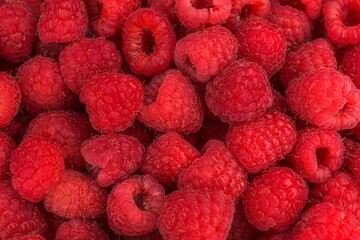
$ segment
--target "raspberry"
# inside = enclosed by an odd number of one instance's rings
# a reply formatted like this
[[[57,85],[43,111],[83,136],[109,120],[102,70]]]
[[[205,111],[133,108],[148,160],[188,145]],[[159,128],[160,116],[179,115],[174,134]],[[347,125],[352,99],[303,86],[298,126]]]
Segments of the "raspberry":
[[[47,228],[47,224],[44,216],[39,209],[38,206],[23,199],[18,194],[13,188],[10,181],[4,180],[0,182],[0,197],[1,201],[0,208],[0,239],[4,239],[4,240],[21,235],[34,234],[44,234]]]
[[[291,156],[292,166],[308,181],[318,183],[324,182],[331,177],[332,172],[337,170],[341,167],[343,160],[344,147],[341,140],[341,136],[337,132],[313,128],[307,129],[300,132],[298,140]]]
[[[347,210],[339,206],[334,205],[330,203],[321,203],[312,207],[302,214],[300,219],[295,226],[292,232],[291,237],[292,240],[319,239],[339,240],[356,239],[360,239],[360,227],[359,222],[353,214]]]
[[[94,74],[104,73],[119,72],[122,62],[120,54],[117,50],[115,44],[104,38],[97,38],[93,39],[85,38],[77,42],[73,43],[67,46],[61,53],[59,57],[60,67],[61,73],[67,86],[75,93],[80,93],[82,87],[87,79],[91,78]]]
[[[316,19],[320,16],[322,8],[322,4],[323,0],[283,0],[277,1],[279,0],[274,0],[275,4],[276,3],[280,2],[281,6],[285,4],[302,11],[306,12],[307,16],[311,19]]]
[[[143,104],[144,95],[142,86],[138,79],[130,75],[115,73],[103,73],[92,76],[84,85],[80,94],[80,101],[86,105],[86,111],[88,114],[90,122],[95,130],[104,133],[119,132],[123,131],[132,125],[137,115]]]
[[[270,76],[277,72],[281,68],[285,61],[286,55],[286,40],[282,33],[273,25],[266,20],[262,18],[258,17],[250,17],[243,22],[240,26],[235,35],[239,43],[239,52],[241,56],[245,59],[252,61],[260,65],[266,72]]]
[[[0,132],[0,180],[5,179],[6,179],[6,176],[8,168],[8,160],[9,156],[13,150],[16,146],[15,144],[9,136],[2,132]]]
[[[249,222],[261,231],[265,231],[271,228],[280,231],[284,230],[294,222],[295,222],[298,217],[299,212],[304,208],[308,195],[308,187],[302,177],[289,168],[281,167],[273,167],[267,172],[255,177],[246,190],[242,201],[247,218]]]
[[[59,68],[59,64],[49,58],[40,56],[36,56],[23,64],[18,70],[17,75],[18,83],[21,89],[22,95],[22,104],[29,112],[37,114],[46,111],[60,109],[66,106],[67,100],[72,97],[72,94],[65,84]]]
[[[80,239],[95,240],[109,240],[109,237],[107,235],[95,221],[83,220],[76,218],[74,218],[67,222],[62,223],[58,228],[56,234],[56,240]]]
[[[250,173],[256,173],[263,169],[264,169],[282,159],[291,151],[296,142],[297,138],[296,128],[288,116],[278,111],[268,112],[264,115],[252,121],[245,123],[240,123],[232,125],[229,130],[226,137],[226,142],[230,150],[238,159]]]
[[[217,25],[225,21],[229,16],[232,5],[231,0],[177,0],[175,6],[177,13],[178,18],[185,27],[190,30],[198,30],[206,27],[211,26]]]
[[[313,71],[322,68],[337,69],[337,62],[334,51],[334,48],[330,41],[324,38],[320,38],[307,43],[302,45],[297,49],[287,54],[286,60],[280,73],[281,80],[284,86],[287,87],[289,82],[295,79]]]
[[[101,188],[94,179],[79,172],[72,170],[65,170],[65,171],[57,185],[56,185],[44,196],[44,205],[47,211],[51,212],[61,217],[69,219],[76,218],[95,218],[104,213],[106,206],[107,194],[106,189]]]
[[[270,11],[270,1],[268,0],[232,0],[232,6],[231,13],[237,15],[241,14],[241,15],[246,17],[254,15],[261,17],[266,17],[267,15]]]
[[[1,91],[0,100],[0,128],[2,128],[10,124],[12,120],[18,112],[20,107],[22,97],[20,88],[18,84],[12,76],[4,72],[0,72],[0,93]]]
[[[165,132],[170,131],[184,132],[186,134],[196,132],[200,129],[203,119],[203,112],[200,100],[192,84],[179,70],[170,69],[159,75],[152,78],[149,84],[144,88],[145,96],[144,105],[139,114],[138,120],[157,131]]]
[[[236,38],[232,35],[230,31],[223,27],[219,26],[213,26],[215,27],[210,27],[198,32],[192,33],[179,40],[176,44],[174,51],[174,63],[183,73],[189,76],[194,80],[201,82],[208,82],[210,78],[216,75],[228,64],[236,60],[238,49],[238,44]]]
[[[92,129],[90,124],[86,118],[80,113],[60,111],[54,111],[41,114],[34,118],[30,123],[26,133],[25,138],[32,136],[42,136],[51,139],[59,145],[64,154],[65,162],[66,167],[80,170],[84,167],[83,160],[80,151],[80,149],[82,142],[91,137]]]
[[[85,37],[87,31],[88,21],[86,10],[84,3],[80,0],[45,0],[40,7],[40,16],[37,25],[37,30],[40,40],[45,43],[52,42],[69,42],[79,40]]]
[[[183,170],[179,176],[177,184],[179,189],[184,189],[186,188],[196,190],[215,190],[223,192],[237,202],[246,188],[247,186],[247,177],[243,167],[239,164],[237,160],[226,147],[223,142],[216,140],[210,140],[203,148],[203,156],[193,161],[189,167]]]
[[[15,237],[8,239],[11,240],[47,240],[44,237],[38,234],[35,235],[31,234],[32,235],[27,235]]]
[[[42,0],[5,0],[6,3],[21,2],[28,6],[36,17],[39,16],[40,12],[40,6],[42,2]]]
[[[174,24],[178,24],[179,22],[179,20],[177,16],[175,8],[176,0],[149,0],[147,1],[150,8],[154,9],[159,12],[167,16],[168,19]]]
[[[21,3],[16,2],[7,4],[4,5],[0,4],[0,56],[5,58],[7,61],[16,63],[22,61],[32,53],[32,43],[34,38],[35,32],[35,17],[29,8]]]
[[[273,97],[270,84],[267,76],[264,70],[254,63],[246,60],[238,60],[229,65],[210,82],[207,84],[205,97],[207,105],[214,114],[220,117],[222,121],[231,123],[232,122],[248,121],[262,115],[272,105]]]
[[[122,35],[122,51],[128,64],[133,72],[150,77],[158,74],[167,69],[172,62],[173,58],[173,52],[175,44],[175,34],[168,19],[163,15],[152,9],[144,8],[131,13],[124,25]]]
[[[358,46],[356,46],[348,49],[344,54],[341,60],[339,68],[342,73],[350,77],[350,78],[353,82],[357,88],[360,88],[360,50]]]
[[[190,190],[184,190],[182,191],[176,191],[168,195],[165,199],[164,207],[161,211],[158,223],[159,230],[164,239],[226,239],[231,226],[233,215],[235,211],[235,207],[231,199],[222,193],[217,191],[201,192]]]
[[[121,181],[125,179],[139,168],[142,162],[142,158],[144,151],[144,147],[136,138],[122,134],[117,134],[113,133],[111,134],[95,136],[83,143],[81,149],[81,154],[89,165],[88,168],[93,171],[97,181],[100,186],[105,187],[109,186],[116,181]]]
[[[162,208],[165,196],[165,190],[156,180],[156,179],[148,175],[133,175],[133,176],[115,186],[112,191],[108,199],[107,216],[111,229],[116,233],[125,235],[136,236],[150,233],[157,228],[157,222],[160,210]]]
[[[10,157],[11,158],[10,171],[13,174],[11,180],[14,187],[18,192],[20,196],[31,202],[39,202],[43,198],[45,194],[49,192],[59,180],[64,171],[64,156],[59,145],[51,140],[43,137],[35,136],[26,139],[13,151]]]
[[[303,119],[320,128],[332,130],[337,130],[350,129],[356,126],[360,119],[360,92],[348,77],[333,69],[317,69],[308,74],[290,82],[289,86],[286,90],[287,100],[292,111]]]

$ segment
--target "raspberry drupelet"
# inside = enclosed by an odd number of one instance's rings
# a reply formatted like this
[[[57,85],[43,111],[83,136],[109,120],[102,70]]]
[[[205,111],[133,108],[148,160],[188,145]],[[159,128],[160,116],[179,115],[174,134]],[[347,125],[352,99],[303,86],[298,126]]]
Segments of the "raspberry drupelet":
[[[109,240],[108,236],[95,221],[91,220],[82,220],[78,218],[74,218],[69,221],[62,223],[58,228],[56,232],[56,236],[55,240],[81,239],[92,240]]]
[[[22,99],[21,90],[18,84],[14,78],[11,75],[4,72],[0,72],[0,93],[1,91],[0,100],[0,128],[2,128],[8,126],[18,112],[20,108],[21,101]]]

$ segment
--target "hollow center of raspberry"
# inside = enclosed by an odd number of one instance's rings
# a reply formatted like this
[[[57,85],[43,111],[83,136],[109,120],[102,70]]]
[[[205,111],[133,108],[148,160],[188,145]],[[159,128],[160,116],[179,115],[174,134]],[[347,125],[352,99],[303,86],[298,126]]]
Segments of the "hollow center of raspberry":
[[[196,9],[213,8],[213,0],[192,0],[191,3],[192,1],[192,6]]]
[[[146,211],[147,209],[146,196],[142,193],[140,193],[134,196],[133,197],[134,202],[136,203],[137,207],[143,211]]]
[[[354,5],[349,6],[343,11],[341,11],[342,16],[341,17],[343,21],[344,25],[349,26],[355,26],[359,24],[360,24],[360,18],[359,14],[358,14],[360,10],[360,6],[357,6],[353,4]]]
[[[327,166],[327,160],[329,155],[329,151],[328,148],[323,147],[316,149],[316,154],[318,165],[325,166]]]
[[[155,50],[155,39],[153,33],[150,29],[146,28],[143,30],[142,37],[142,51],[147,55],[151,55]]]
[[[244,20],[250,16],[253,11],[253,5],[247,4],[249,5],[245,5],[241,10],[240,14],[238,16],[238,20]]]

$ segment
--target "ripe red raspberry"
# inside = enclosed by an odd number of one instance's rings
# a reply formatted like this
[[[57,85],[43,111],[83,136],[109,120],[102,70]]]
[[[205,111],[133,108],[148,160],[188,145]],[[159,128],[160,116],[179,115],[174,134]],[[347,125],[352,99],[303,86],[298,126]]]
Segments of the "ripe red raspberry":
[[[203,112],[201,102],[191,82],[178,70],[170,69],[159,75],[152,78],[149,84],[144,88],[145,96],[144,105],[139,114],[138,120],[157,131],[165,132],[170,131],[184,132],[186,134],[198,131],[202,125],[203,117]]]
[[[22,61],[32,53],[32,43],[34,39],[35,31],[35,17],[29,8],[23,4],[18,2],[0,5],[0,56],[3,57],[8,61],[17,63]]]
[[[157,222],[160,210],[163,207],[165,195],[165,191],[161,184],[158,183],[155,178],[148,175],[133,175],[133,176],[115,186],[109,196],[107,204],[107,215],[110,227],[115,233],[124,235],[137,236],[150,233],[157,228]]]
[[[247,186],[247,176],[242,165],[239,164],[238,161],[226,147],[223,142],[216,140],[211,140],[202,148],[203,154],[200,158],[195,159],[188,168],[184,169],[179,176],[177,184],[179,189],[208,190],[221,191],[230,197],[236,202],[240,199],[241,195]]]
[[[72,168],[76,170],[81,170],[84,166],[83,159],[80,152],[80,149],[82,142],[91,137],[92,130],[91,126],[86,117],[79,113],[60,111],[54,111],[41,114],[32,120],[29,125],[26,132],[25,138],[33,136],[42,136],[51,139],[59,145],[64,154],[66,168]]]
[[[1,3],[1,1],[5,1],[5,3],[8,3],[19,2],[23,3],[28,6],[36,17],[39,16],[40,12],[40,6],[42,2],[42,0],[0,0]]]
[[[0,180],[8,178],[6,176],[8,168],[8,160],[9,156],[13,150],[16,146],[12,139],[9,136],[2,132],[0,132]]]
[[[288,83],[294,79],[300,77],[317,69],[324,68],[337,69],[337,61],[335,56],[334,47],[328,39],[322,38],[317,39],[302,45],[297,49],[287,54],[286,60],[280,73],[281,81],[284,86],[287,87]]]
[[[100,187],[93,178],[73,170],[65,170],[65,171],[58,183],[44,196],[44,205],[46,210],[57,215],[58,216],[69,219],[76,218],[95,218],[101,215],[105,211],[106,207],[107,194],[106,189]]]
[[[320,16],[322,8],[322,4],[323,0],[273,0],[274,3],[278,3],[278,2],[282,5],[288,5],[299,10],[306,12],[306,13],[310,19],[316,19]]]
[[[351,81],[352,80],[356,87],[360,88],[360,51],[359,46],[355,46],[350,48],[344,53],[344,54],[341,60],[339,68],[342,73],[350,77]]]
[[[31,202],[39,202],[43,198],[45,194],[49,192],[59,180],[64,171],[64,156],[60,146],[51,140],[43,137],[36,136],[25,139],[13,152],[10,157],[11,158],[10,169],[11,173],[13,174],[11,180],[14,187],[18,192],[20,196]]]
[[[190,30],[197,30],[205,28],[205,27],[217,25],[223,23],[229,16],[232,5],[231,0],[223,0],[219,1],[215,0],[176,0],[175,9],[177,13],[178,18],[185,27]]]
[[[334,205],[330,203],[321,203],[312,207],[302,214],[300,219],[295,226],[292,232],[291,237],[292,240],[318,239],[341,240],[356,239],[360,239],[360,223],[353,214],[349,211],[339,206]]]
[[[115,182],[124,180],[141,166],[142,162],[142,158],[144,151],[144,147],[136,138],[122,134],[111,133],[106,135],[97,135],[86,141],[82,144],[81,153],[87,163],[89,164],[88,169],[94,174],[97,181],[100,186],[105,187],[109,186]]]
[[[115,73],[103,73],[101,74],[97,74],[90,78],[84,85],[80,94],[80,101],[86,105],[86,110],[93,128],[99,132],[105,133],[118,132],[123,131],[133,124],[134,121],[143,104],[144,95],[142,86],[138,79],[130,75]]]
[[[184,190],[180,191],[176,191],[168,195],[165,199],[164,206],[161,211],[158,223],[158,227],[161,234],[165,239],[226,239],[231,226],[233,215],[235,211],[235,207],[232,199],[228,197],[221,192],[215,191],[203,191]]]
[[[45,111],[59,109],[65,107],[67,101],[73,94],[67,87],[60,72],[59,64],[50,58],[40,56],[36,56],[23,64],[18,70],[17,75],[18,83],[21,89],[22,95],[22,104],[29,112],[37,114]]]
[[[243,58],[256,63],[260,65],[266,72],[270,76],[277,72],[281,68],[285,61],[286,55],[286,40],[282,33],[273,25],[266,20],[262,18],[258,17],[250,17],[243,22],[240,26],[235,35],[239,43],[239,53]]]
[[[208,82],[210,78],[218,74],[228,64],[236,60],[238,49],[238,44],[236,38],[232,35],[230,31],[223,27],[219,26],[215,26],[204,29],[204,30],[192,33],[179,40],[176,44],[174,51],[174,63],[183,73],[189,76],[194,80],[201,82]]]
[[[299,212],[304,208],[308,195],[308,188],[306,183],[301,176],[289,168],[281,167],[273,167],[267,172],[255,177],[246,190],[242,201],[247,218],[249,222],[261,231],[265,231],[271,228],[278,231],[284,230],[297,220]]]
[[[167,17],[171,22],[173,24],[178,24],[179,22],[179,20],[177,16],[175,8],[176,0],[148,0],[147,2],[150,8],[154,9],[159,12],[167,16]]]
[[[170,184],[177,181],[178,177],[183,170],[190,166],[193,161],[201,156],[195,147],[194,147],[176,132],[170,132],[159,136],[146,150],[143,159],[143,163],[141,167],[141,171],[146,174],[150,175],[157,179],[160,183],[165,185]]]
[[[45,234],[47,227],[47,223],[44,216],[39,209],[38,206],[23,199],[18,194],[13,188],[10,181],[4,180],[0,182],[0,197],[1,201],[0,208],[0,239],[7,240],[13,237],[21,235],[34,234]]]
[[[358,123],[360,119],[360,92],[348,77],[333,69],[317,69],[308,74],[290,82],[289,86],[286,90],[287,100],[292,111],[303,119],[320,128],[332,130],[341,130],[354,128]]]
[[[232,125],[229,130],[226,137],[226,142],[230,150],[250,173],[256,173],[263,169],[264,169],[282,159],[293,149],[297,139],[296,129],[290,117],[278,111],[264,113],[264,115],[252,121]]]
[[[80,239],[93,240],[109,240],[108,236],[95,221],[86,220],[82,220],[77,218],[74,218],[67,222],[62,223],[58,228],[56,234],[56,240]]]
[[[297,171],[308,181],[318,183],[324,182],[331,177],[332,172],[337,170],[341,167],[343,160],[344,147],[340,136],[337,132],[333,131],[319,129],[313,128],[307,129],[300,132],[299,137],[291,156],[291,161],[294,168]]]
[[[40,16],[37,25],[37,30],[40,40],[45,43],[52,42],[70,42],[74,41],[79,40],[85,37],[87,30],[88,24],[88,20],[84,3],[80,0],[45,0],[40,7]]]
[[[214,114],[220,117],[222,121],[231,123],[234,122],[248,121],[262,115],[272,105],[273,97],[270,84],[267,76],[264,70],[255,63],[244,60],[238,60],[229,65],[210,82],[207,84],[205,97],[207,105]]]
[[[61,73],[67,86],[75,93],[80,93],[82,87],[87,79],[91,78],[94,74],[104,73],[119,72],[122,62],[121,56],[114,43],[104,38],[96,38],[92,39],[88,38],[84,38],[78,42],[73,43],[67,46],[61,53],[59,57],[60,67]]]
[[[128,64],[133,72],[146,76],[154,76],[166,70],[172,62],[173,58],[173,52],[176,40],[175,38],[175,34],[169,21],[164,15],[152,9],[146,8],[142,8],[132,13],[127,19],[124,25],[122,35],[122,51]]]
[[[4,72],[0,72],[0,93],[1,91],[0,100],[0,128],[2,128],[10,124],[12,120],[18,112],[20,107],[22,97],[20,88],[18,84],[12,76]]]

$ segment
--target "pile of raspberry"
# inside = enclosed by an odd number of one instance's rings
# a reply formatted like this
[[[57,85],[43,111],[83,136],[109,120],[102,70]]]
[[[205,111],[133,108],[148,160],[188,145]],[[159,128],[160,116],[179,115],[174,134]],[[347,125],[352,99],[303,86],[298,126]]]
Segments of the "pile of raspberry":
[[[360,0],[0,0],[0,240],[298,240],[360,240]]]

